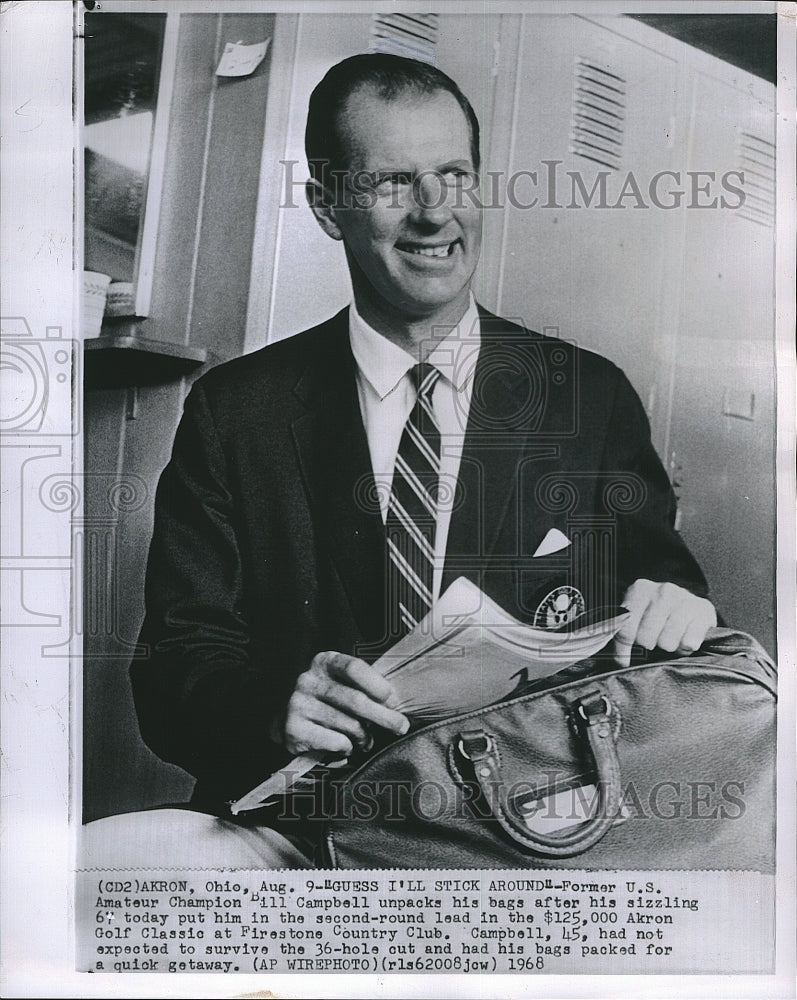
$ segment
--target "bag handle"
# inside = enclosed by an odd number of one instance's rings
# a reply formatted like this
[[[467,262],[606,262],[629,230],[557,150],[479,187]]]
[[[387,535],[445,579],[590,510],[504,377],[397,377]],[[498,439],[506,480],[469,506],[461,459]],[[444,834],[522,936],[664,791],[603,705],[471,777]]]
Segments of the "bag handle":
[[[595,764],[599,797],[595,815],[577,828],[560,836],[550,836],[532,831],[515,815],[509,802],[501,770],[499,751],[495,738],[482,730],[464,731],[458,738],[457,747],[461,755],[472,763],[476,779],[484,796],[501,827],[518,843],[546,857],[570,857],[596,845],[612,826],[621,808],[621,783],[620,766],[616,750],[616,732],[610,718],[615,710],[605,693],[595,689],[574,702],[574,717],[581,732],[585,734]]]

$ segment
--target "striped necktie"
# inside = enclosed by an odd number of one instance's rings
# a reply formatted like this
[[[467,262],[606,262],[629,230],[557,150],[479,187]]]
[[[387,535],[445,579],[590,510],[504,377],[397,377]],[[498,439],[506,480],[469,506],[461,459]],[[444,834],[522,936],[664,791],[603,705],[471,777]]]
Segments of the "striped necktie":
[[[387,546],[389,555],[388,574],[389,634],[395,639],[409,632],[430,610],[433,600],[434,552],[440,465],[440,432],[433,413],[431,395],[441,372],[433,366],[422,362],[409,372],[417,389],[416,401],[404,427],[396,459],[386,521]]]

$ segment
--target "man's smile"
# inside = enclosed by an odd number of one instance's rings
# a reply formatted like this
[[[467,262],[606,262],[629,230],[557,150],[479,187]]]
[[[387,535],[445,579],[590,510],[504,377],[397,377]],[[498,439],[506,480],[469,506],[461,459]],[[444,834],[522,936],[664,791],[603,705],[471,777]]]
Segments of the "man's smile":
[[[409,241],[397,241],[395,245],[398,250],[408,254],[432,259],[447,258],[453,254],[458,246],[462,248],[462,242],[460,238],[451,241],[447,241],[443,243],[433,243],[435,244]]]

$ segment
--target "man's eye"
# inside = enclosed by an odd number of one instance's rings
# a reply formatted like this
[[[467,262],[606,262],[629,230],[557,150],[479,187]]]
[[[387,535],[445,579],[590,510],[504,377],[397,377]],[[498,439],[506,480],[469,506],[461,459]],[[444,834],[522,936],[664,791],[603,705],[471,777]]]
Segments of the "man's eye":
[[[408,187],[412,184],[412,178],[409,173],[401,172],[382,175],[376,179],[375,190],[380,194],[387,194]]]

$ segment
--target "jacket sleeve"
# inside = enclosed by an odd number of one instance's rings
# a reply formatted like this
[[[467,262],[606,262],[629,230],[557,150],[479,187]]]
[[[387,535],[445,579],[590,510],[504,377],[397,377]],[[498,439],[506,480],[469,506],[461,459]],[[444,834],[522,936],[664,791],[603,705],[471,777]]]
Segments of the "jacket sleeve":
[[[602,463],[605,482],[612,483],[614,475],[617,488],[604,491],[604,503],[608,513],[616,517],[617,530],[618,588],[621,592],[637,579],[643,578],[659,582],[672,582],[704,598],[708,593],[708,585],[701,569],[674,526],[677,504],[669,479],[651,441],[649,421],[637,394],[620,371]]]
[[[250,661],[250,639],[242,611],[242,566],[235,524],[235,501],[229,486],[225,457],[203,387],[199,382],[190,393],[175,440],[171,459],[163,473],[156,493],[154,527],[146,575],[145,619],[140,639],[148,653],[131,664],[131,677],[142,738],[160,758],[180,766],[202,781],[206,790],[225,799],[239,796],[286,762],[290,756],[267,736],[268,723],[282,707],[274,703],[273,688],[261,669]]]

